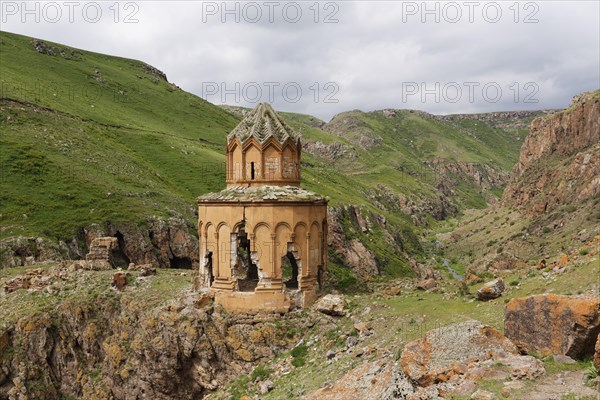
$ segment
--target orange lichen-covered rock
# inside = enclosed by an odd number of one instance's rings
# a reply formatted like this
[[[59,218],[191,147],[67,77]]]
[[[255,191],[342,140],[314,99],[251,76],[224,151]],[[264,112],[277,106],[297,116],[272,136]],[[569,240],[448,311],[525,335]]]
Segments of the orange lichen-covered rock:
[[[569,259],[567,255],[565,254],[563,254],[559,259],[557,262],[557,266],[561,267],[565,265],[569,262]]]
[[[483,279],[480,277],[474,274],[469,272],[466,276],[466,282],[469,284],[474,284],[483,282]]]
[[[432,330],[428,332],[420,339],[415,340],[406,344],[400,359],[403,370],[408,377],[422,386],[428,386],[446,380],[455,374],[463,372],[465,368],[460,369],[462,364],[466,365],[473,362],[491,359],[500,354],[517,354],[517,349],[515,345],[494,328],[484,325],[478,321],[471,320]]]
[[[551,294],[546,294],[514,299],[508,302],[505,308],[505,334],[523,350],[527,352],[537,352],[544,355],[553,354],[563,354],[577,359],[592,356],[594,352],[594,345],[600,331],[600,299],[589,299]]]

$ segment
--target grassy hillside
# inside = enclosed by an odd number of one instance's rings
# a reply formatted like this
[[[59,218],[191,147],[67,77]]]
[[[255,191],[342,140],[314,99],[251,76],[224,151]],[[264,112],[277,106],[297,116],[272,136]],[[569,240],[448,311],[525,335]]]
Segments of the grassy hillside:
[[[22,235],[46,237],[54,241],[71,239],[81,227],[107,221],[143,224],[148,216],[182,215],[193,227],[195,223],[195,196],[224,188],[224,138],[240,119],[239,113],[213,105],[169,83],[163,74],[143,62],[84,51],[0,31],[1,72],[0,117],[0,164],[2,168],[0,199],[0,239]],[[383,214],[390,230],[408,236],[418,231],[407,211],[397,206],[399,195],[418,203],[439,201],[440,193],[436,187],[442,177],[424,163],[436,157],[453,162],[481,163],[501,172],[507,172],[516,160],[530,114],[499,123],[477,116],[447,121],[421,112],[396,111],[392,117],[381,112],[352,111],[338,115],[327,124],[311,116],[284,113],[284,118],[303,135],[307,145],[342,146],[343,154],[331,157],[309,149],[303,153],[303,186],[331,197],[331,205],[356,204],[368,211]],[[484,207],[486,198],[499,195],[493,190],[485,190],[460,176],[454,186],[453,201],[460,207]],[[386,261],[386,271],[405,271],[405,259],[389,249],[377,232],[357,232],[357,237]]]
[[[362,165],[362,172],[356,176],[361,182],[367,183],[384,177],[381,182],[400,192],[421,195],[431,195],[431,189],[439,180],[437,173],[423,164],[424,160],[442,158],[451,162],[474,163],[486,164],[499,171],[508,171],[518,158],[518,152],[525,135],[524,128],[499,129],[487,123],[475,120],[457,121],[441,121],[430,115],[403,110],[387,116],[380,112],[365,113],[357,111],[336,116],[325,128],[333,132],[337,132],[355,142],[368,142],[370,138],[375,144],[370,147],[357,149]],[[464,205],[483,204],[484,193],[479,191],[476,186],[471,185],[468,189],[459,194],[457,200]]]
[[[193,200],[198,194],[221,187],[222,180],[218,174],[202,174],[202,168],[209,164],[213,169],[225,160],[222,151],[224,135],[237,124],[236,118],[205,101],[182,90],[149,72],[141,62],[87,52],[67,50],[74,58],[38,53],[27,37],[2,32],[0,39],[2,58],[2,102],[0,106],[2,185],[1,237],[20,235],[36,235],[63,240],[73,236],[76,229],[89,223],[109,220],[142,221],[145,216],[176,214],[193,217]],[[47,43],[59,50],[65,46]]]

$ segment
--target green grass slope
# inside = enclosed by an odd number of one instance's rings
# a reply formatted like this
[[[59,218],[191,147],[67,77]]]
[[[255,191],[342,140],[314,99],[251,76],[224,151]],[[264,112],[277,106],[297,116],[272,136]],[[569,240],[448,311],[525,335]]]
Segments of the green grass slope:
[[[185,92],[150,72],[142,62],[82,51],[64,50],[68,55],[74,53],[74,58],[39,53],[34,47],[30,38],[2,32],[0,37],[2,101],[0,107],[2,186],[1,237],[21,235],[37,235],[63,240],[73,236],[77,228],[91,223],[109,220],[141,222],[149,215],[184,215],[189,220],[193,219],[194,199],[197,195],[224,187],[224,137],[239,121],[234,116],[195,96]],[[62,45],[46,43],[57,49],[67,49]]]

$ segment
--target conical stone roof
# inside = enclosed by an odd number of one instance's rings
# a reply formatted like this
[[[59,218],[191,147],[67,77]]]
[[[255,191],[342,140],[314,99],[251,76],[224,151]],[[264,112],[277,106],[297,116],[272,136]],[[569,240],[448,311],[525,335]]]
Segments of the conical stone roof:
[[[300,135],[282,120],[268,103],[259,103],[233,130],[227,137],[228,143],[237,138],[242,143],[253,137],[258,141],[262,143],[272,137],[282,144],[286,139],[290,138],[295,141],[300,139]]]

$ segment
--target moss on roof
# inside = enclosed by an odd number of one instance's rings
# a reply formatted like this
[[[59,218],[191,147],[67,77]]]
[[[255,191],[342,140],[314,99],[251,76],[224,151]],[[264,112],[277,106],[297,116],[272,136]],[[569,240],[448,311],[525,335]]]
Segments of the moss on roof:
[[[198,203],[223,202],[270,202],[274,201],[289,202],[305,201],[316,202],[326,202],[328,199],[313,192],[296,186],[265,186],[247,187],[239,186],[237,187],[228,188],[216,193],[209,193],[202,196],[198,197]]]

